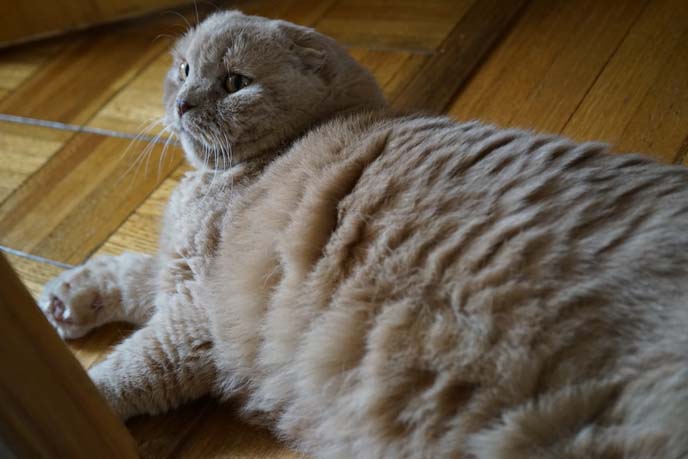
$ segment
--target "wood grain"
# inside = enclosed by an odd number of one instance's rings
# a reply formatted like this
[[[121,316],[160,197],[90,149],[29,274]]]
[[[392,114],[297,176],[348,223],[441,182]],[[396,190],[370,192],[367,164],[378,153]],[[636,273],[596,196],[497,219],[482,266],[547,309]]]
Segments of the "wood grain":
[[[14,115],[74,124],[82,124],[89,120],[103,105],[156,57],[166,50],[167,44],[161,40],[154,40],[156,35],[170,28],[161,23],[153,26],[147,32],[109,29],[99,32],[81,34],[68,44],[55,56],[46,60],[35,72],[0,102],[0,112]]]
[[[228,8],[236,8],[246,14],[257,15],[277,19],[285,20],[306,26],[313,26],[333,5],[337,3],[337,0],[283,0],[276,2],[273,0],[242,0],[244,1],[232,2],[227,5]]]
[[[387,100],[393,100],[396,95],[411,79],[415,77],[420,68],[426,63],[429,57],[424,54],[420,54],[403,51],[373,50],[362,48],[352,48],[349,51],[353,58],[370,70],[382,88]]]
[[[647,152],[664,161],[680,164],[688,149],[688,32],[684,32],[683,36],[676,44],[672,53],[656,77],[650,89],[640,103],[615,143],[615,147],[622,152]]]
[[[131,141],[124,139],[81,133],[76,135],[21,186],[0,205],[0,243],[9,247],[62,262],[75,264],[83,262],[121,223],[130,213],[134,211],[157,186],[181,162],[181,153],[172,147],[163,161],[159,160],[162,146],[154,143],[152,150],[152,158],[146,171],[146,164],[137,167],[135,162],[144,146],[139,143],[128,149]]]
[[[40,311],[5,259],[0,254],[0,277],[3,287],[0,291],[0,347],[6,351],[0,353],[0,366],[11,371],[0,372],[0,433],[3,445],[17,457],[130,458],[136,457],[134,442],[119,420],[106,404],[91,381]]]
[[[186,441],[189,435],[209,413],[214,403],[206,397],[187,404],[171,412],[154,416],[140,416],[127,421],[127,427],[137,443],[140,456],[144,459],[153,459],[180,458],[178,451]],[[235,457],[230,455],[226,457]],[[222,456],[213,456],[218,458]]]
[[[455,25],[451,32],[428,62],[418,73],[399,93],[393,100],[393,104],[400,109],[412,111],[419,110],[435,114],[443,113],[455,94],[485,55],[504,33],[526,0],[481,0],[472,5]]]
[[[471,79],[449,109],[451,115],[461,120],[477,118],[504,126],[523,127],[552,132],[560,132],[574,112],[643,9],[645,1],[612,0],[603,2],[592,0],[536,0],[527,7],[509,35],[505,38]]]
[[[265,429],[253,426],[241,420],[238,415],[238,407],[232,404],[218,405],[213,403],[210,410],[195,427],[192,433],[175,453],[174,457],[187,459],[224,458],[259,459],[289,459],[302,458],[303,456],[279,442]]]
[[[152,254],[157,251],[162,215],[172,192],[176,187],[184,174],[191,167],[186,164],[182,164],[176,168],[172,174],[137,208],[107,240],[98,250],[98,255],[117,255],[127,251],[133,251]]]
[[[74,134],[68,131],[49,129],[8,122],[0,122],[0,204],[29,177],[41,168],[51,156],[61,149],[64,145]]]
[[[63,32],[95,25],[120,19],[144,14],[157,9],[179,5],[189,1],[173,0],[72,0],[68,2],[54,2],[43,0],[24,0],[14,3],[12,8],[4,8],[0,21],[0,45],[54,35]]]
[[[326,12],[322,19],[316,25],[317,29],[349,46],[379,49],[389,49],[433,52],[442,42],[465,12],[474,4],[475,0],[427,0],[421,3],[413,0],[402,0],[391,3],[384,0],[340,0]]]
[[[65,269],[48,263],[33,260],[25,257],[3,252],[0,252],[4,255],[6,259],[10,264],[17,275],[32,296],[34,300],[38,300],[44,285],[47,281],[61,273]]]
[[[686,64],[688,21],[688,3],[682,0],[655,0],[648,5],[619,48],[602,72],[563,131],[567,135],[577,139],[596,139],[608,142],[621,151],[643,150],[666,162],[673,161],[681,144],[688,133],[686,98],[688,90],[688,68]]]
[[[49,59],[55,56],[62,48],[65,44],[65,39],[43,43],[21,46],[13,48],[0,49],[0,89],[8,93],[15,89],[25,81],[45,63]]]
[[[162,124],[150,125],[164,116],[164,107],[162,102],[163,92],[163,80],[171,65],[172,60],[169,53],[165,52],[149,63],[145,69],[135,77],[110,100],[102,106],[87,124],[92,127],[139,135],[155,136],[162,133]]]

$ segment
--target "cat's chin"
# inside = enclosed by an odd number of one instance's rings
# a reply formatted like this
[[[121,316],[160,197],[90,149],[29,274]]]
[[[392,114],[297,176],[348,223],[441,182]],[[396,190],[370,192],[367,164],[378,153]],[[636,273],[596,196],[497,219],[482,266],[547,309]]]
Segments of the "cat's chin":
[[[183,132],[179,136],[183,150],[188,161],[194,168],[201,170],[224,170],[229,168],[234,164],[228,157],[226,152],[220,150],[206,145],[196,140],[193,137]]]
[[[231,152],[210,146],[186,132],[182,129],[178,135],[180,139],[186,158],[193,167],[200,170],[225,170],[245,162],[256,158],[263,157],[274,149],[270,137],[266,135],[243,142],[233,142],[231,145]]]

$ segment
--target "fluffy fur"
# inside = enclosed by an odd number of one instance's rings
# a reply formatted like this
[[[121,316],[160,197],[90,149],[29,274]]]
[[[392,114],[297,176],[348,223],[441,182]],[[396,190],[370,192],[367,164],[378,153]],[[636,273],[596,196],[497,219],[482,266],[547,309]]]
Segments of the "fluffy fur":
[[[243,399],[246,412],[262,414],[279,435],[315,457],[574,458],[685,458],[688,452],[688,171],[633,155],[613,156],[596,144],[576,144],[561,138],[439,118],[399,117],[386,110],[374,79],[329,38],[298,26],[234,13],[214,14],[179,41],[166,83],[167,117],[197,170],[188,174],[170,199],[156,256],[130,254],[90,261],[50,282],[40,305],[65,338],[80,336],[108,320],[128,320],[142,326],[89,374],[121,417],[165,411],[204,394]],[[250,76],[252,83],[234,94],[222,92],[222,82],[231,71]],[[192,98],[196,107],[180,116],[174,107],[177,97]],[[192,68],[184,82],[178,73],[183,61]]]

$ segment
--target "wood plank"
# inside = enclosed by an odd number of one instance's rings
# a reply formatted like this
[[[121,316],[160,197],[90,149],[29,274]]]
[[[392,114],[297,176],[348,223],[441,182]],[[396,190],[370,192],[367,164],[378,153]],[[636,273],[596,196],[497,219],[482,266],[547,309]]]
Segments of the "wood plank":
[[[427,63],[430,58],[429,55],[411,54],[400,67],[398,71],[383,87],[384,94],[387,100],[393,103],[413,78],[420,73],[422,69]]]
[[[12,8],[7,8],[0,20],[0,45],[17,42],[49,36],[102,23],[140,15],[165,7],[171,7],[190,2],[181,0],[72,0],[68,2],[47,2],[43,0],[23,0],[14,4]]]
[[[0,354],[0,363],[3,368],[12,370],[0,372],[0,432],[4,445],[15,457],[132,458],[137,457],[133,440],[117,417],[109,408],[77,361],[73,357],[41,312],[6,260],[0,254],[0,277],[3,287],[0,291],[0,348],[6,350]]]
[[[283,0],[276,2],[273,0],[243,0],[245,1],[232,2],[226,6],[229,8],[236,8],[246,14],[262,16],[276,19],[280,19],[306,26],[313,26],[332,5],[336,3],[336,0]]]
[[[8,122],[0,122],[0,204],[30,176],[34,173],[73,136],[73,132],[51,129]]]
[[[250,459],[283,459],[302,458],[303,455],[290,449],[285,445],[279,442],[265,429],[248,424],[240,419],[237,414],[238,408],[230,403],[223,405],[214,405],[209,413],[205,415],[199,424],[195,427],[194,432],[175,453],[174,457],[186,459],[225,458]]]
[[[460,88],[478,64],[509,27],[526,0],[481,0],[472,5],[455,25],[451,32],[428,62],[409,84],[394,98],[393,104],[400,109],[414,111],[420,110],[432,113],[443,113],[459,88]]]
[[[161,134],[162,124],[151,126],[154,121],[161,119],[164,114],[163,98],[163,80],[171,65],[172,59],[169,53],[164,52],[156,58],[138,75],[134,78],[113,98],[97,111],[93,119],[88,122],[88,126],[133,134],[142,134],[152,136]]]
[[[38,300],[43,289],[44,284],[49,280],[58,275],[64,270],[64,268],[13,254],[5,252],[1,252],[12,266],[19,278],[35,300]]]
[[[27,0],[17,3],[5,11],[0,22],[0,44],[5,45],[15,42],[23,41],[37,37],[54,34],[59,31],[76,28],[80,24],[87,24],[90,18],[94,18],[97,14],[97,10],[91,2],[70,2],[66,4],[46,2],[39,0]]]
[[[635,112],[626,125],[615,146],[620,152],[650,152],[656,157],[666,162],[680,163],[688,148],[688,30],[676,45],[666,64],[662,68]]]
[[[686,121],[686,94],[688,90],[688,68],[686,64],[688,21],[688,3],[683,0],[655,0],[650,3],[595,83],[563,131],[567,135],[577,139],[597,139],[611,143],[617,151],[645,151],[666,162],[674,161],[677,151],[688,133]]]
[[[145,199],[181,161],[182,155],[175,147],[170,148],[163,162],[159,158],[163,147],[159,144],[152,144],[149,171],[145,170],[146,164],[138,167],[136,161],[145,145],[135,144],[129,149],[130,140],[80,133],[72,138],[60,151],[52,156],[39,171],[34,174],[0,206],[0,243],[18,250],[66,263],[77,264],[83,262]]]
[[[453,103],[449,111],[452,116],[464,120],[476,118],[501,125],[523,127],[552,132],[560,132],[580,103],[643,9],[645,1],[612,0],[603,2],[592,0],[535,0],[526,9],[510,33],[494,51],[471,79]]]
[[[403,51],[373,50],[362,48],[352,48],[349,51],[353,58],[370,70],[382,88],[387,100],[393,100],[396,95],[416,74],[419,70],[427,61],[429,56],[424,54],[420,54]]]
[[[99,249],[97,253],[104,255],[118,255],[126,251],[131,251],[154,254],[157,250],[162,215],[172,192],[176,187],[184,174],[191,167],[183,163],[147,198],[107,240]]]
[[[349,46],[360,47],[432,52],[438,47],[463,15],[474,4],[475,0],[427,0],[421,3],[411,0],[401,0],[393,3],[383,0],[340,0],[326,12],[322,19],[315,25],[318,30]]]
[[[41,43],[5,49],[0,49],[0,90],[9,93],[19,86],[38,70],[48,60],[56,55],[64,46],[64,40],[54,40],[49,43],[45,42]]]
[[[180,457],[177,452],[190,433],[199,425],[201,420],[210,412],[213,402],[206,397],[184,405],[177,409],[165,414],[153,416],[140,416],[127,421],[127,427],[137,443],[140,457],[144,459],[153,459],[176,458]]]
[[[14,115],[74,124],[82,124],[88,120],[115,94],[130,80],[156,57],[166,50],[167,44],[161,40],[153,41],[158,31],[167,30],[162,24],[153,26],[145,32],[134,32],[129,29],[116,29],[109,28],[103,31],[81,34],[68,44],[55,56],[49,59],[26,80],[0,102],[0,112]]]

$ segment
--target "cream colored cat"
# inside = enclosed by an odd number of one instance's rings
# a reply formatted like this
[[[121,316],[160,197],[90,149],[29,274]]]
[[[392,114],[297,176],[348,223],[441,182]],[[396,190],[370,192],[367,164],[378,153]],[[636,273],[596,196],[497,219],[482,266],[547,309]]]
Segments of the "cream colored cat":
[[[196,170],[187,174],[168,204],[158,254],[97,258],[50,281],[40,305],[64,338],[75,338],[108,321],[123,320],[142,326],[89,372],[102,393],[121,417],[163,412],[208,393],[224,399],[241,397],[247,412],[268,414],[268,424],[281,436],[315,457],[366,458],[688,458],[688,170],[629,155],[613,156],[596,144],[578,145],[561,138],[439,118],[396,116],[387,110],[374,79],[329,38],[289,23],[226,12],[211,16],[177,42],[174,64],[165,81],[167,118]]]

